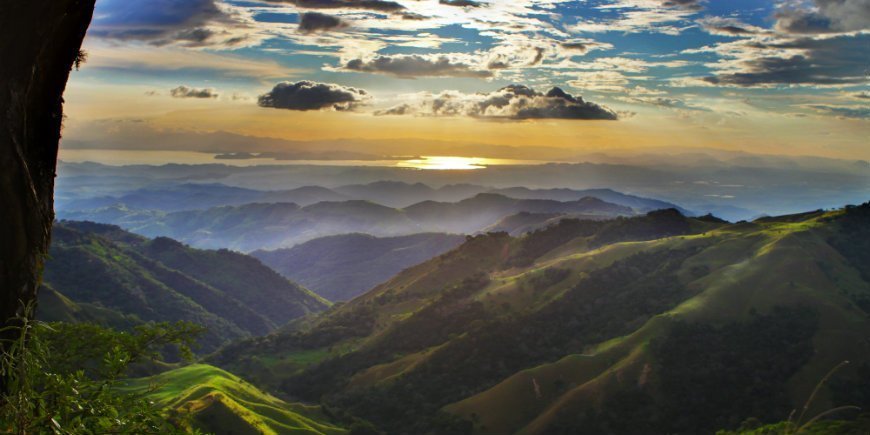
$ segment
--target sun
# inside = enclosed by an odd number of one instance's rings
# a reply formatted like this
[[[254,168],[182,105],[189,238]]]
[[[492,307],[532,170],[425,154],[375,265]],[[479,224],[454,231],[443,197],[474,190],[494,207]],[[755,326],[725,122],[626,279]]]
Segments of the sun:
[[[397,165],[401,167],[425,170],[471,170],[484,169],[487,167],[486,163],[487,159],[474,157],[438,156],[421,156],[423,157],[401,161]]]

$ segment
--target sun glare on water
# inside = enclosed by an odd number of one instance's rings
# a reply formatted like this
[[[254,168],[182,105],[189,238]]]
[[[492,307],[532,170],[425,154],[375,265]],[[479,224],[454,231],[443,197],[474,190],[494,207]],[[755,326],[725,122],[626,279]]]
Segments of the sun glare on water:
[[[468,170],[485,169],[489,160],[485,158],[467,157],[443,156],[423,156],[423,157],[401,161],[398,166],[407,168],[411,168],[425,170]]]

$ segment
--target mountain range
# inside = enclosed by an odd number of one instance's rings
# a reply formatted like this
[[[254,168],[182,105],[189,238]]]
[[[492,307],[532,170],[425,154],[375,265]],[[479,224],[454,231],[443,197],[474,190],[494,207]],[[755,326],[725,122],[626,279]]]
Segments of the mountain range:
[[[465,241],[465,236],[434,233],[396,237],[380,238],[365,234],[352,234],[323,237],[290,248],[271,251],[256,251],[250,254],[292,281],[299,283],[331,301],[345,301],[355,298],[407,268],[423,262],[453,249]]]
[[[578,158],[587,163],[489,166],[484,170],[462,171],[420,171],[394,167],[323,165],[280,165],[232,166],[221,164],[186,164],[113,166],[94,163],[61,162],[58,169],[56,196],[59,212],[71,201],[103,196],[120,197],[138,189],[163,187],[181,184],[220,184],[261,191],[282,191],[308,186],[322,186],[335,191],[341,187],[389,181],[413,185],[422,183],[436,190],[451,186],[461,194],[453,197],[397,197],[398,202],[384,205],[400,208],[424,200],[454,202],[482,192],[462,191],[465,186],[487,186],[487,190],[524,186],[533,190],[564,188],[580,191],[604,187],[642,197],[655,198],[679,205],[698,214],[711,213],[731,221],[750,220],[762,215],[781,215],[821,208],[833,208],[866,200],[870,179],[867,162],[788,156],[774,156],[706,150],[702,152],[675,149],[670,151],[660,150],[646,154],[626,153],[622,160],[590,155]]]
[[[630,207],[640,212],[666,208],[679,208],[669,202],[620,193],[610,189],[589,189],[583,190],[561,189],[532,189],[521,187],[495,188],[471,184],[448,184],[435,189],[423,183],[408,183],[393,181],[380,181],[368,184],[350,185],[329,188],[318,186],[305,186],[289,190],[266,191],[231,186],[219,183],[168,183],[164,181],[153,186],[125,189],[111,195],[79,194],[63,196],[58,200],[57,206],[60,211],[83,211],[123,205],[129,209],[168,212],[203,209],[224,206],[235,206],[252,203],[294,203],[303,207],[321,202],[336,202],[352,200],[368,201],[394,208],[404,208],[423,201],[456,202],[484,193],[494,193],[517,199],[547,199],[566,202],[579,200],[588,197],[595,197],[611,203]]]
[[[327,309],[329,302],[297,284],[291,282],[252,257],[226,250],[213,251],[194,249],[168,238],[150,239],[127,232],[115,226],[83,222],[62,221],[55,225],[50,253],[44,272],[38,317],[47,321],[59,320],[94,321],[116,327],[128,326],[147,321],[190,321],[208,328],[200,342],[203,352],[212,351],[229,340],[269,333],[295,319]]]
[[[120,206],[81,212],[66,212],[61,215],[68,219],[96,221],[119,225],[130,231],[150,237],[166,236],[202,248],[228,248],[246,252],[261,249],[273,249],[289,247],[321,237],[350,233],[363,233],[381,237],[388,237],[430,232],[470,234],[483,230],[506,216],[520,212],[555,213],[578,215],[599,219],[636,214],[634,208],[607,202],[591,197],[565,202],[537,199],[516,199],[497,194],[484,193],[455,203],[428,201],[420,202],[402,209],[392,208],[368,201],[354,200],[335,202],[320,202],[303,207],[292,203],[258,203],[170,213],[133,210]]]
[[[317,402],[370,421],[388,433],[547,433],[713,433],[721,429],[738,429],[750,417],[762,423],[782,422],[812,394],[811,415],[842,405],[869,406],[870,385],[864,375],[870,368],[870,207],[870,203],[843,209],[767,218],[733,224],[710,216],[692,218],[672,209],[602,221],[568,219],[515,238],[504,232],[476,235],[452,251],[405,270],[360,297],[270,336],[234,342],[209,358],[209,362],[228,369],[287,398]],[[852,363],[825,383],[817,395],[812,391],[832,368],[847,360]]]

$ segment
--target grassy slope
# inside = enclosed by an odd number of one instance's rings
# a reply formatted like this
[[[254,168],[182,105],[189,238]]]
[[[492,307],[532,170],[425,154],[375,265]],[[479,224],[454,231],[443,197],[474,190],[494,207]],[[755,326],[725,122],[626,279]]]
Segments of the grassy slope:
[[[94,323],[118,329],[128,329],[143,322],[135,316],[122,314],[116,311],[92,304],[82,303],[76,303],[52,288],[44,285],[40,289],[37,315],[40,320],[48,322]]]
[[[672,248],[688,244],[700,244],[704,250],[685,262],[679,276],[683,282],[701,292],[671,311],[658,316],[629,336],[605,344],[587,354],[569,356],[559,361],[522,371],[489,390],[447,407],[449,411],[467,417],[476,416],[479,428],[496,433],[542,433],[565,412],[576,412],[610,393],[608,389],[638,381],[648,360],[647,343],[667,330],[667,324],[675,319],[715,323],[746,318],[753,309],[762,312],[780,304],[804,304],[818,308],[821,314],[820,327],[814,339],[815,355],[788,384],[796,404],[808,396],[817,381],[832,367],[843,360],[866,361],[870,358],[870,351],[863,337],[870,336],[870,321],[845,295],[849,293],[869,293],[870,287],[825,240],[830,228],[823,222],[833,214],[811,215],[792,223],[787,219],[731,226],[701,235],[675,238],[663,242]],[[558,391],[553,385],[563,382],[575,386],[567,391]],[[659,241],[644,243],[649,246],[660,245]],[[695,277],[697,270],[704,270],[703,276]]]
[[[147,399],[153,401],[159,406],[182,416],[181,420],[200,430],[213,433],[260,434],[343,434],[347,431],[328,422],[328,418],[316,407],[287,403],[254,387],[238,377],[213,366],[198,364],[170,371],[152,377],[130,380],[123,390],[127,392],[145,394]]]

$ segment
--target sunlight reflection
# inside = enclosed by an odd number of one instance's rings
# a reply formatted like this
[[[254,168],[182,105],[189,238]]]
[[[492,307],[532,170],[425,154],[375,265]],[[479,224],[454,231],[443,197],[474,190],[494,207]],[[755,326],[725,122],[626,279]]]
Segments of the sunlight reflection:
[[[406,160],[400,162],[396,165],[401,167],[425,170],[468,170],[485,169],[489,159],[472,157],[438,156],[424,156],[419,158]]]

